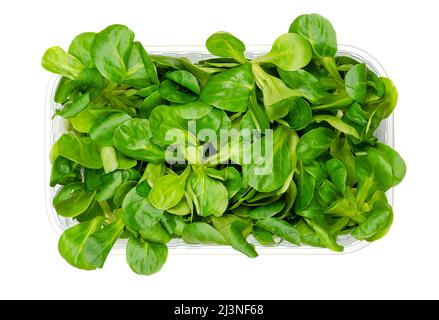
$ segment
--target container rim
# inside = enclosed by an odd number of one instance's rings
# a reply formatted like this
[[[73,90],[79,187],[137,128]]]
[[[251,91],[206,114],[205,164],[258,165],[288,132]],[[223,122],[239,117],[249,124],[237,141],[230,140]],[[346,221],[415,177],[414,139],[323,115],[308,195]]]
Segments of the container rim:
[[[44,114],[45,116],[45,134],[44,161],[45,165],[44,172],[45,175],[44,184],[46,208],[46,213],[53,228],[58,235],[61,235],[65,229],[60,218],[56,213],[52,205],[54,189],[49,186],[50,179],[51,163],[48,155],[54,142],[54,130],[52,117],[58,104],[53,101],[54,94],[58,83],[61,77],[56,75],[52,75],[49,80],[46,91]],[[259,254],[264,255],[339,255],[351,253],[359,250],[369,245],[369,242],[356,240],[350,236],[352,242],[344,245],[344,251],[340,253],[334,252],[326,248],[320,248],[308,246],[295,246],[285,242],[281,243],[274,247],[266,247],[261,245],[255,241],[251,241],[257,248]],[[188,254],[195,255],[204,255],[208,254],[219,255],[241,255],[241,253],[228,246],[202,245],[190,245],[182,242],[178,243],[175,238],[168,244],[169,254],[184,255]],[[169,55],[190,57],[194,58],[194,55],[203,56],[212,56],[203,45],[146,45],[145,48],[151,55]],[[388,76],[383,67],[376,58],[366,51],[352,45],[338,44],[337,56],[349,56],[364,63],[379,76]],[[394,119],[393,114],[381,123],[380,127],[383,131],[383,136],[379,138],[389,146],[394,147]],[[247,46],[247,53],[253,56],[262,54],[270,50],[271,45],[256,44]],[[124,249],[127,241],[119,239],[109,254],[116,255],[120,255],[125,254]],[[390,189],[386,194],[390,203],[393,204],[394,190]]]

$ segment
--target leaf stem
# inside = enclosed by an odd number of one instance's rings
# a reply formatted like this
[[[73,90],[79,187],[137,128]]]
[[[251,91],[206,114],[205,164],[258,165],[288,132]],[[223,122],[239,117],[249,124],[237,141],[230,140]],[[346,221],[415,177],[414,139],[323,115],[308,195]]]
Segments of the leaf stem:
[[[322,64],[331,76],[336,82],[339,87],[343,88],[345,85],[344,81],[341,77],[336,65],[334,57],[323,57],[321,60]]]
[[[98,205],[102,208],[103,211],[107,221],[113,221],[113,220],[115,216],[112,210],[108,204],[107,201],[103,200],[104,201],[97,201]]]

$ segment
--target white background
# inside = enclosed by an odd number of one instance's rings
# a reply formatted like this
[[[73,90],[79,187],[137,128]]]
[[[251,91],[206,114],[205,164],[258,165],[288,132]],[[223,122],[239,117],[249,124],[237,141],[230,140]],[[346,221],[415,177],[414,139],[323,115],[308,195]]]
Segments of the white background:
[[[439,25],[437,1],[274,1],[182,1],[132,1],[128,0],[84,1],[15,1],[2,1],[0,12],[0,133],[1,145],[0,168],[1,172],[0,195],[0,298],[58,298],[225,299],[388,298],[439,298],[439,229],[438,146],[439,88],[438,37]],[[211,33],[220,30],[229,30],[248,44],[270,44],[279,35],[287,31],[290,23],[299,13],[319,13],[331,20],[337,32],[339,43],[349,44],[365,49],[379,60],[399,88],[400,98],[395,114],[396,148],[406,160],[408,169],[406,179],[395,190],[395,223],[387,237],[353,254],[330,256],[262,256],[253,260],[240,255],[226,256],[170,256],[161,272],[151,277],[136,276],[126,264],[124,256],[110,256],[103,270],[89,272],[72,269],[57,253],[58,236],[47,218],[44,194],[44,122],[45,94],[50,75],[40,67],[40,60],[46,48],[56,44],[66,48],[76,34],[86,31],[98,31],[113,23],[127,24],[145,45],[172,44],[202,44]]]

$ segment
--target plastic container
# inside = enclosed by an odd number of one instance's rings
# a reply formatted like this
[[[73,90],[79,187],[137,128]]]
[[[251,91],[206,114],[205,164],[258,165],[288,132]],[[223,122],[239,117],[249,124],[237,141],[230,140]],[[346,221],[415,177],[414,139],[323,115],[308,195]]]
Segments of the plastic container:
[[[60,234],[75,223],[72,219],[58,216],[52,205],[52,200],[59,187],[52,188],[49,186],[51,167],[49,153],[53,144],[66,130],[66,121],[59,117],[52,118],[56,109],[62,106],[54,101],[54,96],[60,77],[52,76],[47,88],[45,109],[46,115],[46,148],[45,152],[46,158],[45,165],[46,205],[49,218],[56,231]],[[194,62],[213,57],[202,46],[152,46],[145,49],[152,55],[164,55],[185,57]],[[224,246],[202,245],[190,245],[177,238],[170,241],[168,245],[171,254],[241,254],[230,247]],[[318,248],[307,246],[296,246],[284,241],[275,247],[264,247],[251,237],[247,240],[255,245],[259,254],[339,254],[324,248]],[[384,69],[376,59],[368,53],[356,47],[345,45],[339,45],[338,56],[348,56],[364,63],[379,76],[386,76]],[[394,142],[393,127],[393,115],[381,123],[375,134],[380,140],[393,148]],[[348,235],[338,237],[338,242],[345,247],[344,253],[354,252],[368,245],[367,241],[360,241]],[[251,59],[270,51],[270,45],[247,46],[246,56]],[[116,254],[125,254],[126,240],[118,240],[111,253]],[[390,204],[393,204],[393,190],[389,190],[387,196]]]

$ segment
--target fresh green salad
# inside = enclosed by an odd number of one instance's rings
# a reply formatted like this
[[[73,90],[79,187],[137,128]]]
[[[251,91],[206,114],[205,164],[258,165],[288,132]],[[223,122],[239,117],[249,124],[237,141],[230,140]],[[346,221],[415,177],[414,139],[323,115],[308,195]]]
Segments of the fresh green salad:
[[[59,252],[66,261],[77,268],[91,270],[102,267],[110,251],[118,239],[127,239],[126,256],[128,265],[138,274],[149,275],[159,271],[167,259],[167,242],[176,241],[201,245],[228,245],[250,257],[257,257],[255,246],[275,246],[287,242],[295,246],[324,247],[337,252],[344,251],[339,238],[351,236],[358,240],[375,241],[386,235],[393,221],[393,212],[385,193],[403,180],[406,170],[404,162],[397,152],[377,139],[375,133],[381,122],[391,115],[397,103],[397,90],[390,79],[378,76],[363,63],[347,56],[337,56],[336,33],[328,20],[318,14],[306,14],[294,20],[288,31],[275,40],[269,52],[250,59],[243,42],[228,32],[218,32],[207,38],[206,47],[210,53],[200,61],[191,61],[185,57],[148,54],[129,28],[122,25],[111,25],[99,33],[89,32],[78,35],[66,51],[57,46],[48,49],[42,58],[42,67],[61,76],[53,99],[60,105],[53,116],[64,118],[68,130],[54,143],[50,156],[52,164],[50,184],[57,191],[52,203],[58,215],[75,220],[74,225],[63,233],[59,241]]]

